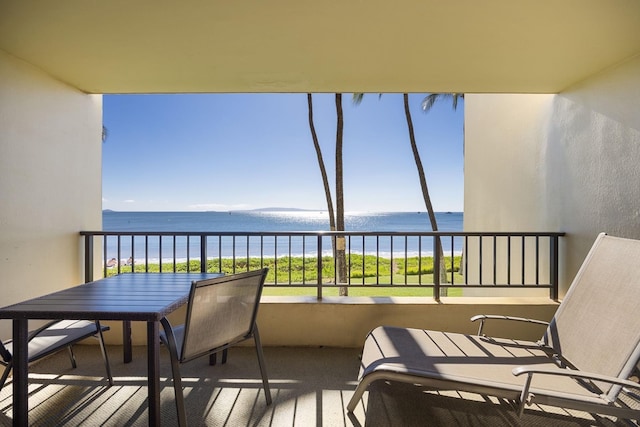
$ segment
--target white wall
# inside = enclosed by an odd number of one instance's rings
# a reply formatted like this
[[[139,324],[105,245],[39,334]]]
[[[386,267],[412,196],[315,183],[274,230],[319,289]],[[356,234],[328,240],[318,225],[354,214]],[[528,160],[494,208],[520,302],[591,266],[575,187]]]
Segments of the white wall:
[[[83,282],[78,231],[101,228],[101,160],[102,96],[82,93],[58,81],[26,63],[0,51],[0,278],[1,293],[0,305],[6,305]],[[10,321],[0,321],[0,338],[7,338],[10,334]]]
[[[557,95],[466,95],[465,103],[465,229],[477,231],[565,231],[562,245],[561,296],[565,291],[597,234],[601,232],[640,239],[640,58],[636,58],[617,67],[594,76]],[[630,261],[621,259],[621,266]]]

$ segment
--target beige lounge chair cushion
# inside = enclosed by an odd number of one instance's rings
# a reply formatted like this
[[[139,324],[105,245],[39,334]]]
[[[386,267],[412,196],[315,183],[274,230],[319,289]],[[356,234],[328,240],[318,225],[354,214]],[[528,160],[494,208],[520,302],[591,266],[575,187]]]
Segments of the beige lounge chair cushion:
[[[547,368],[560,369],[545,349],[533,342],[489,338],[478,336],[418,329],[381,326],[371,331],[365,342],[359,379],[377,372],[404,374],[413,377],[407,381],[440,389],[461,390],[504,397],[515,400],[519,398],[526,376],[517,377],[511,372],[514,368],[524,365],[536,365]],[[546,395],[557,395],[576,394],[586,398],[594,395],[573,379],[562,377],[540,375],[534,377],[531,392]]]

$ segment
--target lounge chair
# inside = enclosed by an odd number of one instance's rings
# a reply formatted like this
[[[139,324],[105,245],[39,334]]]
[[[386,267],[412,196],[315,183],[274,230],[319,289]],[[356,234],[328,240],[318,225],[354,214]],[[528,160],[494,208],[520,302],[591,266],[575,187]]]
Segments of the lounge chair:
[[[376,380],[389,380],[420,385],[430,389],[464,391],[504,398],[514,402],[520,416],[526,405],[539,404],[568,408],[626,419],[640,419],[640,410],[624,404],[620,398],[621,392],[636,398],[640,395],[640,385],[628,379],[637,366],[640,356],[640,241],[620,238],[599,234],[554,317],[549,323],[515,317],[482,315],[470,319],[481,322],[478,335],[473,335],[386,326],[377,327],[368,334],[364,346],[358,386],[346,409],[350,412],[354,410],[368,386]],[[548,326],[540,341],[529,342],[483,336],[483,325],[489,321],[515,321],[541,323]]]
[[[113,380],[102,333],[111,329],[107,326],[102,326],[98,321],[78,320],[54,320],[29,333],[28,344],[28,363],[36,361],[66,348],[67,347],[72,367],[76,368],[76,362],[72,347],[75,344],[87,338],[95,336],[99,341],[109,385],[113,385]],[[13,343],[11,339],[4,343],[0,342],[0,363],[6,367],[0,379],[0,389],[3,387],[13,367]]]
[[[179,426],[187,426],[179,365],[207,355],[213,355],[219,352],[225,352],[222,362],[225,362],[227,349],[253,337],[255,345],[266,401],[269,406],[272,402],[260,338],[256,321],[261,295],[268,269],[264,269],[193,282],[188,301],[185,324],[173,327],[165,317],[161,321],[164,330],[160,335],[161,340],[168,348],[171,358],[178,422]]]

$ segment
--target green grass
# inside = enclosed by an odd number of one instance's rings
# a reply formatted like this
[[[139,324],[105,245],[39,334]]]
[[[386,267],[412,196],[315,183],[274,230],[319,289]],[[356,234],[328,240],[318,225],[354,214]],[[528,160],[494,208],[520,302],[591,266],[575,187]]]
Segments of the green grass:
[[[395,259],[380,258],[370,255],[352,255],[346,260],[349,266],[351,284],[348,295],[355,296],[433,296],[432,289],[429,285],[433,283],[433,257],[425,257],[393,258]],[[207,261],[207,272],[221,272],[228,274],[267,267],[269,268],[264,295],[297,296],[315,296],[318,277],[317,272],[317,257],[283,257],[281,258],[260,258],[222,259],[212,259]],[[339,287],[328,281],[334,278],[334,263],[332,257],[322,257],[323,296],[338,295]],[[463,278],[459,273],[461,257],[456,255],[453,260],[453,267],[450,258],[445,259],[449,280],[453,269],[454,283],[463,283]],[[175,264],[175,272],[200,272],[199,259]],[[135,264],[134,272],[161,272],[160,264]],[[173,263],[162,263],[162,272],[174,271]],[[461,289],[449,289],[448,295],[453,296],[461,294]],[[107,269],[107,277],[118,273],[116,269]],[[131,272],[131,266],[121,266],[121,272]],[[390,285],[393,274],[393,286],[375,286],[376,282],[385,285]],[[419,284],[426,285],[420,288],[405,286]],[[277,282],[278,287],[268,286]],[[363,284],[372,286],[364,288]],[[306,286],[296,286],[304,283]]]

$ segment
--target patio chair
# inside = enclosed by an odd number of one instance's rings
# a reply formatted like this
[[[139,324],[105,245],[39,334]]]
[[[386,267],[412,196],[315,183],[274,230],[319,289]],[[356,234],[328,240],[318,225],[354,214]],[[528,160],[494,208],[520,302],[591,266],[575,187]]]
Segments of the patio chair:
[[[114,385],[103,337],[103,332],[108,331],[110,327],[101,325],[98,321],[78,320],[54,320],[29,333],[28,341],[28,362],[31,363],[64,349],[67,348],[72,367],[76,368],[77,366],[72,346],[80,341],[90,337],[98,338],[104,362],[109,386]],[[13,367],[13,340],[0,343],[0,362],[5,368],[0,380],[0,390],[3,387]]]
[[[163,318],[161,322],[164,330],[160,335],[162,343],[166,345],[170,353],[177,412],[179,425],[186,426],[186,420],[179,365],[207,355],[211,355],[223,351],[253,337],[255,345],[266,401],[269,406],[272,402],[263,353],[256,321],[261,295],[268,269],[263,269],[193,282],[188,301],[185,323],[173,328],[167,318]]]
[[[636,420],[640,419],[640,410],[626,405],[621,398],[621,391],[636,402],[640,393],[640,384],[628,380],[640,358],[640,262],[640,241],[607,236],[604,232],[598,236],[555,315],[549,323],[516,317],[483,315],[475,316],[470,320],[480,322],[478,335],[473,335],[386,326],[377,327],[368,334],[364,345],[358,385],[346,409],[353,412],[367,387],[376,380],[388,380],[420,385],[430,389],[463,391],[504,398],[514,403],[520,417],[526,405],[541,404]],[[486,321],[511,321],[532,322],[547,325],[546,331],[539,342],[529,342],[483,336],[482,330]]]

